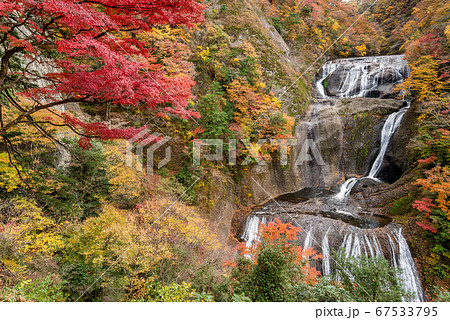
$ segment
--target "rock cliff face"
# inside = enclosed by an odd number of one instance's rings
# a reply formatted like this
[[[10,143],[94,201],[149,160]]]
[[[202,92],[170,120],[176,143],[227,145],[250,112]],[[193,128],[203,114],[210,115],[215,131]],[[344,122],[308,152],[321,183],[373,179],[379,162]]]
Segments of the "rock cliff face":
[[[314,142],[323,160],[323,166],[314,160],[295,166],[295,159],[299,159],[304,143],[297,145],[291,161],[293,174],[296,178],[298,187],[333,188],[351,175],[362,176],[369,170],[370,166],[377,154],[380,142],[380,135],[383,124],[388,114],[399,110],[404,105],[402,101],[391,99],[359,98],[354,99],[324,100],[317,101],[309,106],[307,116],[308,120],[298,122],[296,133],[297,141],[302,142],[309,138]]]

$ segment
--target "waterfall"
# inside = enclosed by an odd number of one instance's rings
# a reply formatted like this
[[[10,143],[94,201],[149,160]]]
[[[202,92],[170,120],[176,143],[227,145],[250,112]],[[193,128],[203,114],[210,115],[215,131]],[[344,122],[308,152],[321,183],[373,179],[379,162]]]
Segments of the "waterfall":
[[[376,178],[382,167],[384,158],[388,147],[392,137],[397,129],[400,125],[404,115],[409,107],[409,101],[408,106],[403,108],[397,112],[391,114],[387,119],[383,127],[381,137],[381,145],[380,150],[372,166],[368,177],[373,179]]]
[[[258,215],[252,215],[247,218],[247,220],[244,232],[242,236],[242,238],[246,243],[247,247],[253,247],[255,243],[259,241],[259,236],[258,231],[260,223],[262,224],[266,224],[267,220],[268,219],[264,216],[261,217],[261,221]]]
[[[331,274],[330,254],[329,242],[328,237],[328,232],[330,231],[330,227],[325,234],[325,235],[322,240],[322,254],[323,258],[322,259],[322,265],[323,275],[326,276],[332,275]]]
[[[375,241],[374,241],[376,253],[376,256],[381,257],[383,256],[383,253],[381,249],[381,246],[378,240],[375,236],[376,235],[372,235]]]
[[[407,243],[402,233],[402,229],[396,225],[390,224],[384,229],[375,232],[369,229],[362,229],[352,226],[342,229],[342,226],[336,224],[330,220],[329,224],[324,225],[318,224],[316,219],[309,220],[305,219],[306,220],[295,223],[305,230],[309,225],[309,230],[306,234],[301,232],[298,242],[303,244],[304,248],[312,248],[323,256],[320,262],[310,261],[318,270],[322,270],[322,276],[329,276],[333,273],[332,265],[331,248],[338,249],[343,249],[345,258],[354,257],[358,257],[364,255],[370,257],[383,257],[389,260],[392,266],[401,270],[401,276],[400,280],[404,289],[410,296],[404,299],[408,301],[424,301],[423,293],[418,272]],[[266,224],[268,220],[265,216],[256,214],[248,217],[242,239],[246,242],[247,246],[253,246],[259,239],[258,230],[260,222]],[[329,238],[339,239],[339,234],[343,232],[344,234],[341,241],[336,241],[330,246]],[[387,248],[384,254],[382,248]],[[337,280],[341,279],[338,274]]]
[[[363,238],[365,242],[365,248],[364,246],[365,254],[366,256],[373,257],[383,257],[383,253],[381,249],[380,244],[378,238],[372,233],[370,236],[368,233],[364,233]]]
[[[259,239],[258,233],[259,223],[265,223],[274,216],[285,222],[292,222],[306,232],[301,232],[296,242],[304,248],[312,248],[323,257],[317,261],[313,260],[307,261],[325,276],[332,276],[334,265],[331,251],[342,249],[345,258],[362,256],[373,257],[382,257],[388,260],[391,266],[401,270],[400,281],[405,291],[411,295],[404,300],[413,301],[423,301],[424,297],[418,272],[407,243],[402,233],[402,229],[389,218],[368,212],[364,212],[357,201],[347,201],[353,188],[362,178],[353,177],[343,183],[338,193],[323,193],[323,189],[309,187],[294,193],[277,197],[284,208],[276,208],[281,205],[276,201],[256,207],[247,219],[245,229],[241,238],[246,242],[247,246],[254,246]],[[316,77],[316,93],[321,100],[316,101],[317,105],[331,104],[334,98],[372,97],[375,93],[386,98],[396,83],[400,83],[408,74],[407,66],[402,56],[388,56],[347,59],[326,62]],[[380,148],[366,178],[380,182],[377,178],[383,167],[387,149],[409,106],[409,101],[407,106],[389,115],[386,119],[381,132]],[[318,113],[311,112],[304,139],[314,139],[320,131],[311,125]],[[310,167],[305,167],[305,176],[311,177],[314,173]],[[289,206],[290,199],[294,205]],[[336,280],[341,279],[337,273]],[[320,175],[316,179],[322,179]]]
[[[394,55],[390,56],[385,56],[343,59],[326,62],[320,71],[320,75],[316,82],[317,97],[322,99],[331,97],[342,98],[369,97],[382,97],[389,94],[392,94],[392,90],[395,85],[402,82],[408,75],[408,67],[402,55]],[[332,86],[331,90],[328,86]]]
[[[349,234],[344,237],[344,240],[341,246],[344,250],[346,258],[353,257],[357,257],[361,256],[362,251],[361,248],[361,242],[359,236],[356,234]]]
[[[391,261],[394,267],[397,268],[397,262],[396,247],[394,242],[392,238],[388,233],[387,236],[389,243],[390,247],[389,245],[391,256]]]
[[[346,180],[342,186],[341,185],[340,191],[333,197],[337,200],[342,201],[346,199],[350,194],[351,191],[354,186],[359,180],[358,178],[351,178],[347,180]]]
[[[325,98],[327,97],[323,83],[326,78],[327,78],[329,74],[335,71],[337,67],[337,64],[335,64],[331,61],[330,61],[326,63],[325,63],[322,69],[322,76],[316,83],[316,87],[319,93],[319,98]]]
[[[399,267],[402,271],[401,276],[404,290],[413,296],[405,300],[409,301],[413,301],[417,302],[424,301],[423,293],[420,281],[415,263],[413,259],[406,240],[403,236],[401,227],[400,227],[395,235],[398,245],[398,263]]]
[[[383,127],[381,137],[380,150],[370,170],[369,175],[363,178],[369,178],[376,181],[380,181],[376,177],[380,171],[383,165],[387,149],[392,138],[394,134],[400,125],[403,118],[405,114],[409,107],[410,102],[408,102],[408,105],[400,110],[389,115]],[[340,191],[334,196],[334,200],[343,201],[347,199],[356,183],[362,179],[356,178],[350,178],[344,182],[344,184],[340,187]]]
[[[305,251],[306,249],[311,247],[312,239],[312,237],[313,227],[311,227],[307,234],[307,236],[306,236],[303,248]]]

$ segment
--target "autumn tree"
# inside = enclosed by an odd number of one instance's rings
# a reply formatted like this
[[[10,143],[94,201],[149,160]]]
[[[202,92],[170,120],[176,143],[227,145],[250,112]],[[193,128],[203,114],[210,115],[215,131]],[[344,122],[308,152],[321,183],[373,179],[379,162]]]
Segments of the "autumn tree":
[[[62,276],[67,282],[66,289],[75,300],[83,294],[82,300],[97,299],[99,294],[124,298],[124,294],[131,300],[151,300],[154,292],[152,286],[158,283],[163,285],[190,280],[197,271],[215,261],[214,252],[220,245],[207,223],[194,209],[181,203],[173,204],[173,199],[159,197],[144,202],[134,211],[120,210],[110,205],[105,206],[102,213],[97,217],[92,217],[77,226],[69,225],[77,230],[67,229],[70,240],[65,243],[62,265]],[[107,266],[111,266],[110,271],[97,281],[96,279]]]
[[[340,57],[357,56],[364,56],[368,54],[378,54],[380,50],[380,36],[376,25],[365,16],[361,16],[355,4],[351,2],[336,0],[326,1],[320,0],[316,1],[306,0],[273,0],[271,2],[269,14],[272,18],[273,23],[283,37],[302,52],[307,48],[317,56],[327,52],[332,55]]]
[[[437,61],[430,56],[422,56],[411,63],[411,75],[401,84],[397,86],[397,90],[403,90],[403,96],[412,92],[419,102],[438,100],[442,95],[447,86],[446,82],[439,76],[439,66]]]
[[[155,109],[184,118],[200,116],[195,112],[187,109],[187,102],[192,97],[190,89],[195,83],[184,72],[172,72],[163,67],[153,48],[141,34],[152,30],[153,26],[166,24],[190,26],[203,21],[204,6],[196,0],[173,1],[169,0],[154,1],[118,0],[81,1],[67,0],[8,0],[0,2],[0,94],[1,98],[0,113],[0,134],[7,145],[10,132],[20,123],[27,123],[42,131],[41,122],[35,120],[34,116],[39,110],[55,108],[73,102],[85,102],[93,104],[105,103],[118,104],[133,108]],[[111,130],[103,124],[84,125],[66,115],[63,120],[79,133],[102,138],[130,137],[137,130]],[[4,114],[7,108],[14,108],[19,115],[6,119]]]
[[[278,219],[267,224],[261,224],[259,232],[260,240],[256,245],[249,247],[243,243],[237,247],[240,257],[234,262],[228,263],[233,267],[232,274],[232,280],[235,293],[249,297],[253,301],[295,301],[295,284],[299,283],[312,284],[316,283],[316,278],[320,273],[309,265],[309,259],[318,259],[320,256],[311,248],[302,248],[296,244],[298,233],[302,230],[289,223],[283,223]]]

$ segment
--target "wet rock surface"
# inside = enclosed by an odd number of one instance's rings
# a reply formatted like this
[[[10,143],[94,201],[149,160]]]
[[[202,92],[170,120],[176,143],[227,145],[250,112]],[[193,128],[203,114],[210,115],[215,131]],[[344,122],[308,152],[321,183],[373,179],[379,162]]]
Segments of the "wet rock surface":
[[[297,190],[307,187],[322,188],[326,189],[340,184],[352,174],[361,176],[367,173],[379,150],[381,129],[388,115],[398,110],[405,105],[403,101],[391,99],[357,98],[346,99],[335,100],[317,100],[308,107],[306,119],[299,121],[296,130],[296,139],[298,143],[290,160],[292,168],[292,175],[289,179],[295,178]],[[325,164],[321,166],[312,154],[313,160],[296,165],[295,164],[300,155],[306,139],[313,140]]]
[[[408,75],[408,68],[406,62],[401,55],[390,56],[370,57],[343,59],[327,62],[321,69],[316,77],[316,88],[315,95],[320,98],[331,97],[343,98],[344,97],[362,97],[389,98],[394,96],[394,87],[405,79]]]

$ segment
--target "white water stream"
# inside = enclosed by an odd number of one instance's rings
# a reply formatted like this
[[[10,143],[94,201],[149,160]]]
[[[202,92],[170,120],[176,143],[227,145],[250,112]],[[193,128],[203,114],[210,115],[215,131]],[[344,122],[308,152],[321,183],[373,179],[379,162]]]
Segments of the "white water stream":
[[[408,106],[401,109],[397,112],[395,112],[389,115],[383,127],[381,137],[380,150],[371,168],[369,174],[365,178],[369,178],[378,182],[380,181],[376,178],[382,168],[387,149],[394,134],[400,125],[403,118],[405,114],[409,107],[409,101]],[[363,178],[350,178],[344,182],[339,191],[333,198],[339,201],[343,201],[347,199],[356,183]]]

